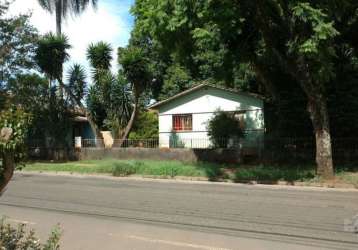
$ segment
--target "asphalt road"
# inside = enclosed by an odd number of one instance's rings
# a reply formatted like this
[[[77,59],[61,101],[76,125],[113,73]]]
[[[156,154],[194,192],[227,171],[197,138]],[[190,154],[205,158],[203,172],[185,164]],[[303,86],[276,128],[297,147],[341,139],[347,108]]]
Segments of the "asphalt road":
[[[150,181],[123,179],[112,179],[85,177],[51,176],[28,174],[17,174],[0,200],[0,216],[6,215],[11,223],[23,222],[36,229],[43,239],[56,223],[60,223],[64,233],[62,240],[62,249],[200,249],[208,250],[213,249],[229,250],[234,249],[289,249],[358,249],[358,234],[345,230],[344,223],[358,213],[358,192],[328,189],[284,188],[242,185],[232,185],[196,183],[168,181]]]

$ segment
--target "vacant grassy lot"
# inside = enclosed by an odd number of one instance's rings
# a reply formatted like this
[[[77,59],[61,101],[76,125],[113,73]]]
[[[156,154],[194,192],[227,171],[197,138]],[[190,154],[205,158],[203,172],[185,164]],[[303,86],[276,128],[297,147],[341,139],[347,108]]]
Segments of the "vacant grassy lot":
[[[108,159],[104,160],[99,160],[83,161],[60,163],[40,162],[28,163],[23,170],[28,171],[61,172],[65,172],[85,174],[106,174],[116,176],[128,176],[132,175],[147,176],[156,176],[162,178],[172,178],[177,176],[190,177],[198,177],[208,179],[212,181],[228,181],[249,183],[247,182],[268,183],[274,184],[280,181],[285,181],[289,183],[300,182],[306,183],[310,185],[323,182],[315,175],[315,170],[313,166],[266,166],[260,165],[250,166],[236,165],[232,166],[204,163],[192,164],[175,161],[160,161],[138,160],[121,160]],[[358,188],[358,174],[355,168],[338,168],[335,183],[346,184],[354,186]]]

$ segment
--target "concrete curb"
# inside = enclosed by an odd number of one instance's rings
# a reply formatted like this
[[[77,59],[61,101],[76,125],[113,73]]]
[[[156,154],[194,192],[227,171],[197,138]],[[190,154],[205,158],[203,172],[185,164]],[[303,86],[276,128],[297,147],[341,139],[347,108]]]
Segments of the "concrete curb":
[[[127,180],[136,181],[154,182],[165,183],[189,184],[202,185],[211,185],[232,186],[236,186],[271,189],[292,190],[306,190],[323,191],[327,192],[331,191],[346,192],[358,192],[358,189],[353,186],[355,185],[346,184],[336,185],[340,183],[336,183],[334,187],[333,184],[317,183],[312,183],[308,184],[303,182],[297,182],[291,183],[280,181],[276,184],[262,184],[252,181],[248,183],[235,183],[231,181],[223,182],[217,182],[209,181],[208,178],[200,177],[190,177],[178,176],[174,178],[169,177],[165,178],[157,176],[139,176],[117,177],[107,174],[82,174],[67,172],[57,172],[35,171],[15,171],[15,175],[26,176],[36,175],[41,176],[57,176],[77,178],[103,179],[115,181],[129,181]]]

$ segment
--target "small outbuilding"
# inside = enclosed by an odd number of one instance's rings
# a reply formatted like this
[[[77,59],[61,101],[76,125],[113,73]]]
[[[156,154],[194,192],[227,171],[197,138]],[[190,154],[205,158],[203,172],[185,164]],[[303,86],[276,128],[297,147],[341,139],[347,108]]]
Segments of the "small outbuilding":
[[[208,148],[212,146],[207,129],[209,120],[214,116],[217,111],[231,112],[239,119],[246,136],[241,140],[240,145],[247,148],[256,148],[262,145],[264,133],[264,99],[257,95],[216,86],[205,84],[200,84],[167,99],[153,104],[149,108],[158,112],[159,120],[159,146],[168,148],[175,147],[202,148]]]

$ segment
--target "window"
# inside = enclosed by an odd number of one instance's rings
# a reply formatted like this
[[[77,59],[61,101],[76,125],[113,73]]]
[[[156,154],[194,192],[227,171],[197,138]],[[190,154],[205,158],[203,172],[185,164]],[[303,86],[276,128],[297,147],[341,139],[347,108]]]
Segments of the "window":
[[[173,122],[172,126],[174,131],[192,131],[192,114],[186,114],[182,115],[173,115],[172,124]]]

